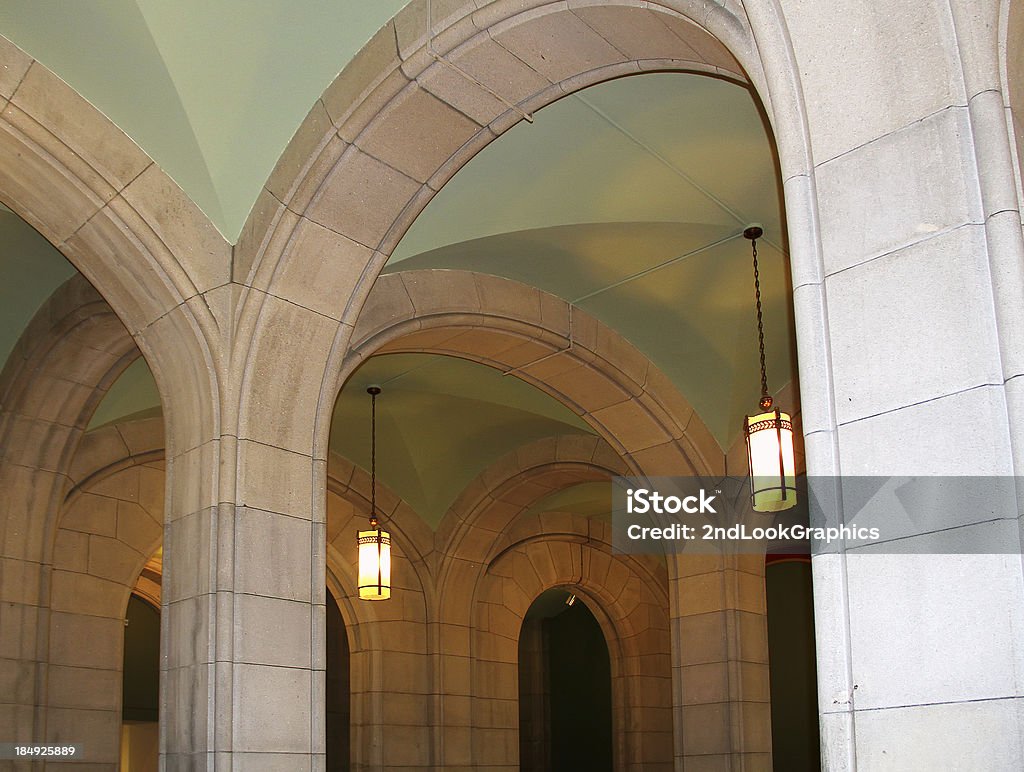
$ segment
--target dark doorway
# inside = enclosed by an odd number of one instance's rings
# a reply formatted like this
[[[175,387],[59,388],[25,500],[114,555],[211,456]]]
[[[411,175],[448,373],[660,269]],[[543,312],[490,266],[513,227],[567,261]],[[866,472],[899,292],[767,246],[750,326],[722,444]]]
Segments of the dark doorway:
[[[347,772],[350,768],[350,651],[343,619],[332,593],[327,591],[326,617],[327,647],[326,660],[326,767],[331,772]]]
[[[158,767],[159,739],[158,717],[159,707],[160,657],[160,610],[133,593],[129,599],[125,616],[122,682],[122,716],[120,754],[120,767],[123,772],[155,772]]]
[[[781,772],[818,772],[820,768],[819,728],[818,720],[814,624],[810,561],[802,557],[778,559],[770,556],[766,563],[766,589],[771,702],[773,767]]]
[[[611,673],[608,647],[601,627],[584,602],[565,590],[549,590],[539,596],[528,610],[521,629],[519,654],[520,730],[520,769],[529,772],[553,770],[587,770],[591,772],[611,772],[613,767]]]

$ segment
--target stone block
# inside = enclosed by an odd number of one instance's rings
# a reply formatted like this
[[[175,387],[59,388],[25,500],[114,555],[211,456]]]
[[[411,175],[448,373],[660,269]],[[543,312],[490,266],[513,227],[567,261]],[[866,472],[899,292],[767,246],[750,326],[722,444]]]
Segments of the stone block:
[[[301,219],[296,227],[291,244],[281,260],[269,290],[274,295],[340,321],[346,306],[345,300],[362,277],[372,256],[371,250],[360,244],[309,220]]]
[[[249,508],[240,508],[236,510],[234,526],[235,550],[234,570],[236,591],[279,598],[309,602],[311,598],[312,524],[307,520]]]
[[[232,253],[231,246],[202,211],[157,164],[152,164],[128,184],[121,196],[146,222],[156,235],[161,246],[185,273],[196,290],[201,293],[230,281],[231,259]],[[168,274],[174,275],[173,269],[168,265]],[[155,245],[151,252],[159,254]]]
[[[356,146],[417,181],[426,182],[447,159],[480,130],[480,126],[451,106],[413,84],[395,97],[379,115],[355,140]]]
[[[81,708],[99,710],[117,711],[121,705],[122,676],[120,670],[105,670],[90,668],[59,666],[50,666],[47,671],[48,705],[59,708]],[[84,742],[92,738],[81,737]]]
[[[950,108],[871,142],[817,167],[816,177],[820,227],[825,269],[829,275],[925,239],[930,235],[981,219],[975,187],[974,153],[969,146],[970,130],[966,108]]]
[[[856,740],[858,767],[895,772],[911,768],[924,769],[981,769],[1008,772],[1022,768],[1024,757],[1020,736],[1020,698],[976,702],[905,706],[880,710],[858,711],[856,717]]]
[[[948,41],[954,35],[949,14],[933,3],[906,3],[884,8],[847,0],[825,5],[808,0],[786,0],[784,11],[806,101],[807,116],[815,159],[820,163],[955,104],[964,104],[965,98],[960,85],[961,70],[955,49]]]
[[[152,164],[147,155],[119,128],[51,71],[36,62],[27,71],[11,101],[52,133],[81,158],[115,190],[120,190]]]
[[[234,684],[235,698],[233,706],[234,751],[306,754],[310,749],[312,720],[310,703],[312,671],[292,668],[272,667],[264,665],[236,664],[234,668]]]
[[[52,575],[51,608],[56,611],[76,612],[82,614],[121,619],[130,588],[120,583],[89,575],[55,570]]]
[[[312,519],[312,459],[308,456],[255,442],[239,441],[238,505],[246,507],[279,513],[302,519]]]
[[[999,353],[983,227],[966,226],[833,275],[826,280],[837,416],[841,424],[1001,380]]]
[[[385,26],[381,27],[325,91],[322,100],[329,115],[336,126],[341,126],[364,97],[400,66],[394,23],[389,21]]]
[[[311,614],[313,608],[311,604],[238,593],[235,597],[234,619],[235,661],[251,664],[275,665],[285,667],[310,668],[310,654],[313,644]]]
[[[55,664],[119,671],[123,667],[122,657],[124,626],[122,616],[112,617],[88,616],[78,613],[66,613],[54,610],[50,616],[50,663]],[[83,646],[82,641],[89,641],[89,646]]]
[[[0,156],[4,161],[0,166],[0,188],[4,193],[5,200],[18,203],[18,212],[26,221],[54,243],[62,243],[67,239],[101,207],[113,191],[97,177],[95,181],[102,191],[98,193],[83,185],[75,186],[70,189],[66,174],[52,158],[38,153],[32,146],[32,139],[25,136],[23,130],[31,130],[36,123],[15,106],[8,104],[3,108],[3,119],[0,123]],[[37,133],[43,130],[35,127]]]
[[[838,431],[843,475],[952,475],[1011,475],[1010,444],[1005,422],[1005,405],[1002,387],[981,387],[845,424]]]
[[[248,395],[239,424],[239,437],[302,454],[308,454],[313,427],[324,378],[323,369],[339,330],[337,321],[272,296],[267,296],[264,302],[255,343],[249,361]],[[303,340],[303,347],[295,346],[295,340]]]
[[[376,248],[406,205],[420,189],[420,184],[407,175],[385,164],[356,147],[350,147],[343,155],[305,211],[308,218],[369,248]]]
[[[117,511],[117,539],[145,557],[150,556],[161,543],[163,529],[161,523],[156,520],[144,509],[139,505],[129,502],[118,502]]]
[[[855,707],[860,710],[932,703],[988,700],[1016,693],[1022,660],[1015,641],[1023,620],[1020,611],[1024,603],[1019,581],[1020,555],[859,555],[847,557]],[[952,583],[945,579],[952,574],[958,579]]]
[[[136,551],[122,541],[103,536],[91,535],[89,539],[89,574],[124,586],[129,588],[133,586],[146,559],[140,551]]]
[[[682,732],[687,741],[684,751],[687,756],[728,753],[732,750],[730,741],[731,731],[729,716],[729,705],[724,703],[683,706],[681,710],[682,720]]]
[[[29,56],[6,38],[0,37],[0,97],[9,98],[14,94],[15,90],[21,82],[33,61]]]
[[[627,57],[584,23],[578,16],[567,10],[548,11],[544,9],[527,21],[521,16],[494,27],[490,34],[496,42],[545,78],[553,83],[605,66],[626,61]]]
[[[83,762],[91,762],[97,765],[94,770],[109,769],[118,763],[121,717],[117,710],[99,710],[51,708],[47,712],[47,722],[43,739],[35,741],[52,745],[66,745],[75,744],[82,747],[81,756],[75,755]]]

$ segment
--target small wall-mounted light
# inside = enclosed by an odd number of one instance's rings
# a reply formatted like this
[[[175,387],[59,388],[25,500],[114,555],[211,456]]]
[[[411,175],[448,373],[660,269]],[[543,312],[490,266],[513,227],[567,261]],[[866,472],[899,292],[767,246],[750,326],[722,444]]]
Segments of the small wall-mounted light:
[[[391,595],[391,543],[390,534],[379,527],[375,502],[376,482],[376,411],[375,407],[376,397],[382,392],[379,386],[371,386],[367,390],[371,397],[371,500],[369,522],[370,530],[357,531],[358,559],[358,586],[360,600],[382,600],[389,599]]]
[[[791,416],[775,407],[767,386],[762,310],[756,241],[764,233],[759,226],[749,226],[742,235],[751,241],[753,258],[755,296],[760,358],[761,396],[759,403],[761,412],[746,417],[744,424],[751,489],[751,504],[754,511],[771,512],[784,510],[796,505],[796,490],[793,430]]]

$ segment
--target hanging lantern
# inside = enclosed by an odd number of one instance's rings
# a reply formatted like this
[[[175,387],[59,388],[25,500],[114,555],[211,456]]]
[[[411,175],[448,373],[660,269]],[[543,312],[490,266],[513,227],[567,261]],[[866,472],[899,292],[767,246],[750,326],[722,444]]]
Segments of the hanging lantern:
[[[391,597],[391,543],[390,534],[379,527],[375,502],[376,484],[376,413],[375,404],[377,395],[381,392],[380,387],[372,386],[366,390],[371,396],[371,501],[369,522],[370,530],[357,531],[358,561],[358,586],[360,600],[385,600]]]
[[[390,598],[391,548],[390,534],[378,528],[358,532],[359,568],[358,580],[360,598],[364,600],[384,600]],[[371,527],[376,523],[371,520]]]
[[[752,509],[761,512],[775,512],[793,507],[796,503],[796,486],[793,429],[790,415],[773,406],[773,400],[768,391],[766,372],[762,313],[756,241],[764,233],[759,226],[751,226],[744,231],[744,237],[750,240],[752,245],[757,323],[760,355],[761,397],[759,404],[761,412],[745,417],[744,432],[747,447]]]

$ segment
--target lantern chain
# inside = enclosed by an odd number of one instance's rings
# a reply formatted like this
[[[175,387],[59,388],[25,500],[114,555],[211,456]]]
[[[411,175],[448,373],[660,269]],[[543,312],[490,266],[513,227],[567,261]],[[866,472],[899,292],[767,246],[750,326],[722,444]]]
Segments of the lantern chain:
[[[371,396],[371,505],[370,522],[371,528],[378,528],[378,522],[375,499],[376,495],[376,397],[381,391],[380,387],[372,386],[366,390]]]
[[[772,408],[773,400],[769,393],[766,372],[766,362],[763,325],[762,303],[759,276],[758,254],[756,245],[757,239],[763,232],[760,227],[753,226],[744,230],[744,236],[751,241],[752,249],[756,310],[760,364],[761,392],[760,406],[766,410]]]

